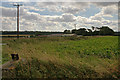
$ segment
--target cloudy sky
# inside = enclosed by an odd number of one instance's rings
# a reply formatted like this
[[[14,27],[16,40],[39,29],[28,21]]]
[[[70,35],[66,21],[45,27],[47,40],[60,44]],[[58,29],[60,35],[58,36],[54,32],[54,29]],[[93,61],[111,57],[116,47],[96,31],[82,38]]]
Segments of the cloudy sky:
[[[74,29],[74,24],[76,24],[77,29],[85,27],[91,29],[91,26],[99,27],[104,26],[108,26],[115,31],[119,30],[118,29],[118,3],[116,2],[18,2],[19,4],[23,4],[24,5],[20,7],[20,30],[23,31],[63,31],[66,29],[70,29],[70,30]],[[17,4],[14,2],[10,2],[6,1],[8,2],[2,2],[2,5],[0,5],[0,10],[2,10],[2,12],[0,14],[3,17],[0,17],[2,21],[2,26],[0,29],[1,30],[6,31],[4,30],[10,31],[17,30],[16,25],[17,27],[16,22],[17,18],[16,17],[17,13],[16,15],[17,8],[12,4]]]

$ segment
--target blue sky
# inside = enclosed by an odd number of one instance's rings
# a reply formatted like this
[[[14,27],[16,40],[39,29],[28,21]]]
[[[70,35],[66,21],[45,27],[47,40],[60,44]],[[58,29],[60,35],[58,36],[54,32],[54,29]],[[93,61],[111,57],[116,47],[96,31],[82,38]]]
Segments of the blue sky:
[[[94,5],[90,5],[90,8],[87,8],[85,12],[83,12],[79,13],[79,15],[89,18],[90,16],[94,16],[94,14],[96,14],[100,12],[100,8],[99,8]]]
[[[80,3],[82,2],[61,2],[63,3],[55,2],[46,2],[48,3],[42,2],[23,2],[18,4],[22,4],[24,5],[20,7],[20,30],[23,31],[27,30],[30,31],[63,31],[66,29],[70,29],[70,30],[74,28],[74,24],[77,24],[77,27],[78,29],[82,27],[89,28],[91,28],[91,26],[99,27],[104,26],[108,26],[115,31],[119,30],[118,29],[117,20],[118,22],[118,7],[117,3],[113,3],[109,2],[105,3],[106,2],[96,2],[92,3],[88,2]],[[1,4],[3,5],[0,7],[2,10],[2,29],[0,30],[16,30],[16,7],[12,5],[17,3],[14,2],[6,2]]]

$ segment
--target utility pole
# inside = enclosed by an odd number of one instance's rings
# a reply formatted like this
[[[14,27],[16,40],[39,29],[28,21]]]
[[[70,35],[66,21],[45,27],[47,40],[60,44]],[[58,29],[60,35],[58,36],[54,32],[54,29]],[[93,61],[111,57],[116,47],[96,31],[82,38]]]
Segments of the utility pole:
[[[19,7],[23,5],[21,4],[17,4],[12,6],[17,6],[17,37],[19,40]]]

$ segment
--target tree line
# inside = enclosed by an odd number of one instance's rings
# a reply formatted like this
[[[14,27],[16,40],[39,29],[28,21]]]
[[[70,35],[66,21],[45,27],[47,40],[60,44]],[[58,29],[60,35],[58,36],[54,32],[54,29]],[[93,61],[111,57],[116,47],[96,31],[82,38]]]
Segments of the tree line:
[[[24,34],[31,35],[37,35],[35,36],[39,35],[43,35],[56,34],[62,34],[64,32],[56,32],[44,31],[19,31],[20,36],[21,35],[26,35]],[[0,31],[1,34],[4,35],[13,35],[17,34],[17,31]]]
[[[83,28],[70,30],[64,30],[65,35],[66,34],[71,34],[69,33],[80,35],[86,36],[99,35],[114,35],[114,31],[107,26],[97,27],[92,26],[92,28],[90,29]]]

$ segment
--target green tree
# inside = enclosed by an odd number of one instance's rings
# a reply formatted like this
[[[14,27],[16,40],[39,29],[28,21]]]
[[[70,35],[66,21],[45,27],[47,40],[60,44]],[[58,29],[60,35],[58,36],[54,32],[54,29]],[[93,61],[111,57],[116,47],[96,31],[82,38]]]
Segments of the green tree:
[[[95,28],[96,27],[92,26],[92,30],[95,30]]]
[[[114,31],[107,26],[102,26],[100,29],[100,33],[98,34],[103,35],[114,35]]]
[[[77,30],[76,33],[76,34],[81,35],[87,35],[87,32],[85,28],[81,28]]]
[[[92,30],[91,29],[87,29],[88,31],[87,35],[91,35],[90,36],[92,35]]]
[[[70,30],[64,30],[65,35],[66,34],[70,34],[71,33]]]
[[[78,30],[74,29],[73,28],[72,33],[76,33],[77,31]]]

